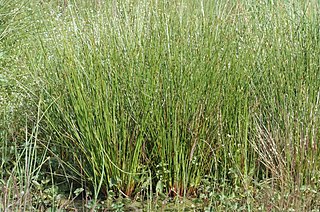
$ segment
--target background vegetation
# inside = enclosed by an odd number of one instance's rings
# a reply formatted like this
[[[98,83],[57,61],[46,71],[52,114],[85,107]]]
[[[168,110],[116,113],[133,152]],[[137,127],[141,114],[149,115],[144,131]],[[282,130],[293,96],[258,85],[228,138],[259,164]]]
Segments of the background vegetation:
[[[148,1],[34,1],[0,0],[0,153],[1,179],[0,210],[62,210],[111,208],[115,210],[133,209],[158,210],[173,203],[178,210],[185,208],[212,210],[310,211],[319,208],[319,150],[320,46],[320,18],[318,1],[301,1],[231,1],[152,0]]]

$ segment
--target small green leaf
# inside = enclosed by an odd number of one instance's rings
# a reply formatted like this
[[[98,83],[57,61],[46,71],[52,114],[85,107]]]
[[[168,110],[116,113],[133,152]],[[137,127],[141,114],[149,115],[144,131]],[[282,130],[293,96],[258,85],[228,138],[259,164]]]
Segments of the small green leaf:
[[[156,191],[157,195],[162,193],[163,192],[163,188],[164,188],[163,184],[161,180],[160,179],[157,183],[156,187]]]
[[[73,193],[77,196],[85,190],[82,188],[77,188]]]

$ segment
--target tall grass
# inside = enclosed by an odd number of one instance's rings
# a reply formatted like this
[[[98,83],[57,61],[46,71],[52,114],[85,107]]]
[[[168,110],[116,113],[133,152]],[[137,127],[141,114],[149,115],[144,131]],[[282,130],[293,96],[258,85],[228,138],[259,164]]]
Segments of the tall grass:
[[[25,1],[5,0],[1,0],[0,3],[0,156],[0,211],[27,211],[39,209],[44,210],[52,205],[55,205],[59,198],[53,177],[53,171],[48,169],[48,162],[54,160],[48,154],[48,143],[51,140],[41,140],[49,137],[39,135],[42,131],[40,122],[43,117],[42,104],[42,99],[37,94],[39,87],[38,83],[31,78],[29,73],[25,66],[25,48],[27,39],[34,26],[30,19],[32,14],[30,6]]]
[[[314,1],[214,1],[129,1],[83,2],[70,1],[66,4],[44,3],[33,7],[34,33],[26,39],[28,48],[21,50],[23,69],[36,82],[30,86],[35,103],[40,95],[44,99],[42,111],[46,111],[40,123],[42,136],[50,139],[49,150],[60,159],[79,180],[79,185],[85,182],[97,199],[101,194],[134,197],[146,191],[157,195],[185,197],[202,196],[216,204],[224,204],[222,193],[230,196],[235,195],[247,210],[251,210],[253,198],[264,208],[307,210],[312,209],[316,203],[310,200],[317,197],[319,165],[318,160],[319,118],[318,111],[320,94],[319,27],[318,3]],[[279,201],[272,204],[265,200],[272,196],[271,191],[278,191],[281,198],[287,198],[287,202]]]
[[[180,195],[186,194],[189,186],[196,188],[204,174],[211,171],[215,160],[211,159],[212,151],[202,151],[209,147],[213,149],[214,135],[217,131],[211,116],[218,112],[217,108],[209,108],[220,100],[213,95],[218,95],[219,84],[214,82],[218,80],[220,71],[204,73],[201,64],[209,67],[211,63],[217,63],[218,53],[209,56],[211,46],[199,54],[204,42],[214,43],[216,29],[201,27],[204,16],[184,19],[185,14],[189,12],[186,5],[175,5],[176,9],[170,9],[168,5],[155,2],[135,5],[132,1],[129,5],[115,4],[111,11],[99,11],[113,13],[113,19],[99,13],[95,18],[79,17],[70,8],[71,24],[67,24],[76,39],[67,36],[55,41],[63,48],[58,56],[50,55],[58,60],[53,62],[60,65],[55,69],[55,78],[50,75],[47,79],[53,79],[53,86],[58,86],[63,93],[56,94],[57,102],[53,108],[55,116],[53,120],[61,120],[57,126],[56,121],[51,121],[53,127],[63,127],[63,131],[56,129],[62,136],[61,141],[67,135],[71,141],[63,144],[79,146],[79,151],[84,154],[88,165],[84,170],[88,176],[99,177],[91,180],[97,182],[102,178],[108,190],[114,178],[118,187],[129,196],[140,183],[134,180],[149,169],[155,174],[154,181],[167,186],[167,192]],[[85,29],[88,34],[78,33],[83,19],[93,19],[97,22]],[[214,36],[205,41],[202,32]],[[198,164],[207,164],[203,169],[198,169]],[[198,8],[200,15],[202,7],[199,3]],[[61,34],[68,30],[63,28]],[[203,85],[198,86],[201,81]],[[208,59],[209,64],[205,64]],[[59,87],[60,82],[63,86]]]

